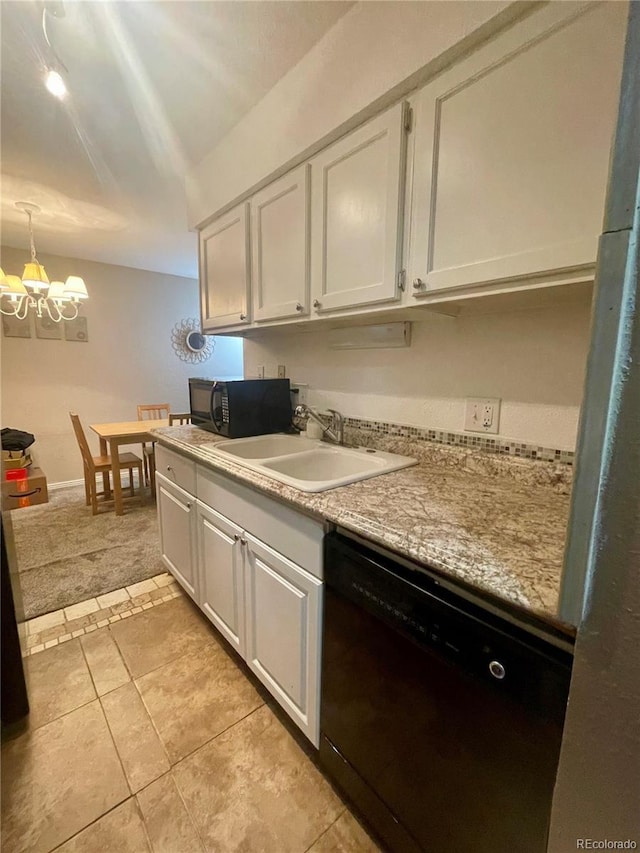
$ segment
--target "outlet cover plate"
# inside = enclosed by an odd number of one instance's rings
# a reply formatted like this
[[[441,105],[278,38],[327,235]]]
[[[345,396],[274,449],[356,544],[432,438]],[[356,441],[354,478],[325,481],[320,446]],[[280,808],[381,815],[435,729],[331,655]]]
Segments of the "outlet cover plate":
[[[500,407],[501,400],[498,398],[466,398],[465,407],[465,411],[464,430],[478,433],[491,434],[497,434],[499,431]]]

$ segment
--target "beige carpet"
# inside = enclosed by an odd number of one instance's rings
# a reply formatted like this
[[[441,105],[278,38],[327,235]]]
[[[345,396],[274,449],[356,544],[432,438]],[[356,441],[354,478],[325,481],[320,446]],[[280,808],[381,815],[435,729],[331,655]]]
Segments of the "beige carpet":
[[[155,503],[150,501],[145,507],[130,505],[123,516],[117,517],[114,512],[104,510],[97,516],[92,516],[90,507],[85,507],[83,486],[51,491],[49,504],[12,511],[12,519],[15,536],[20,582],[26,619],[31,618],[154,576],[166,570],[161,562]]]

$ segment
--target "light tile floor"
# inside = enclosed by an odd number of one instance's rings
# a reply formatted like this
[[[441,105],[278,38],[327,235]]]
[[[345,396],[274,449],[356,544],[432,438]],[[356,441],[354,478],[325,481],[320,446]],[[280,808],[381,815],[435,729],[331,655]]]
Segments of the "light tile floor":
[[[32,710],[28,730],[2,745],[2,853],[183,853],[376,853],[375,845],[248,678],[224,648],[213,628],[185,596],[176,592],[177,597],[24,659]]]
[[[35,654],[60,644],[92,632],[107,625],[159,605],[181,595],[180,588],[169,573],[164,573],[136,584],[113,591],[97,598],[88,599],[66,608],[36,617],[19,625],[19,633],[22,639],[23,657]]]

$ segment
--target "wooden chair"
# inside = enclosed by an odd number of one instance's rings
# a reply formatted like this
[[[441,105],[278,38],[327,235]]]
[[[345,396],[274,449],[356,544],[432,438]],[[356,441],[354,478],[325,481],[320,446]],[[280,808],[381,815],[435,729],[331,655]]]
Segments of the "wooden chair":
[[[191,423],[191,413],[169,413],[169,425],[171,426],[176,424],[183,425],[187,425]]]
[[[70,417],[83,461],[85,488],[86,506],[91,505],[93,515],[98,514],[98,498],[102,498],[105,503],[111,501],[111,488],[110,477],[112,460],[110,456],[93,456],[88,443],[78,415],[70,412]],[[134,496],[134,485],[133,470],[136,469],[138,473],[141,504],[145,502],[144,495],[142,460],[134,454],[128,452],[119,454],[120,470],[128,470],[129,476],[129,495]],[[97,492],[96,474],[102,474],[103,480],[103,492]]]
[[[158,420],[170,418],[170,403],[162,403],[160,404],[142,404],[137,406],[137,412],[138,420]],[[145,482],[151,487],[151,495],[155,496],[155,447],[153,443],[149,446],[142,442],[142,447],[144,463]]]

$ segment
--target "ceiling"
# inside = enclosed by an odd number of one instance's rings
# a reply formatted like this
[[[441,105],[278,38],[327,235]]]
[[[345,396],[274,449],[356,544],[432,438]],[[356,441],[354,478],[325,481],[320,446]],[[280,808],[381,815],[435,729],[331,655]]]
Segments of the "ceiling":
[[[47,29],[52,48],[67,68],[68,97],[61,103],[43,86],[44,68],[52,59],[42,31],[42,4],[33,0],[1,0],[1,215],[3,244],[27,248],[26,218],[13,207],[16,200],[32,201],[43,209],[33,222],[39,251],[188,276],[197,276],[196,236],[187,230],[184,178],[187,167],[201,160],[253,105],[295,64],[353,4],[318,0],[262,0],[258,2],[200,0],[75,2],[47,4],[63,12],[63,18],[47,14]]]

